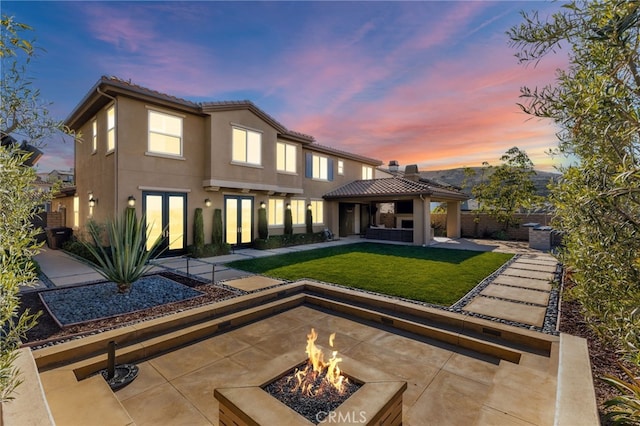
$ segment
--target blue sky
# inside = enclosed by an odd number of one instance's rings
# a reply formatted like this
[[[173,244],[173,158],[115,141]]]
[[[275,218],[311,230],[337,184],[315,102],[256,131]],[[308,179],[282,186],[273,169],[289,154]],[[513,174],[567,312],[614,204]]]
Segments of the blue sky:
[[[513,145],[525,150],[539,169],[551,170],[554,160],[543,152],[557,145],[553,124],[525,116],[518,107],[519,87],[553,84],[556,69],[566,65],[566,57],[550,57],[535,67],[518,65],[505,31],[521,22],[520,10],[538,10],[543,17],[559,9],[559,4],[539,1],[286,2],[111,2],[1,1],[2,13],[33,27],[37,44],[46,50],[32,64],[31,73],[53,116],[64,120],[102,75],[113,75],[151,89],[194,101],[250,100],[292,130],[313,135],[318,143],[383,160],[398,160],[402,166],[416,163],[423,170],[482,165],[483,160],[497,165],[500,156]],[[73,143],[50,142],[45,148],[45,155],[38,166],[41,171],[73,167]]]

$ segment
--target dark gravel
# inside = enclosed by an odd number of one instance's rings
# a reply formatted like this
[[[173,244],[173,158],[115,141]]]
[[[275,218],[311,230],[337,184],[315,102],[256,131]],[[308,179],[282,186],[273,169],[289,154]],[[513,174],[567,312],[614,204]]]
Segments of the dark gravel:
[[[275,381],[270,383],[263,387],[264,390],[284,404],[298,413],[314,424],[322,422],[331,412],[335,410],[363,385],[349,380],[345,386],[345,391],[341,394],[324,380],[326,373],[319,374],[313,381],[312,395],[306,395],[302,393],[300,389],[294,390],[297,382],[293,375],[299,370],[303,370],[309,366],[309,362],[305,362]]]
[[[194,298],[166,304],[159,305],[134,312],[125,313],[121,315],[86,322],[61,328],[47,311],[39,296],[42,291],[34,291],[21,294],[20,299],[21,303],[19,311],[21,313],[28,309],[32,313],[41,313],[35,327],[28,331],[24,343],[34,349],[52,345],[89,335],[100,333],[108,330],[186,310],[195,307],[235,297],[243,293],[191,277],[169,272],[160,272],[159,275],[186,286],[191,287],[203,295]]]
[[[160,305],[181,301],[203,295],[203,293],[159,275],[152,275],[141,278],[133,284],[127,293],[118,293],[117,286],[114,282],[109,282],[44,291],[40,293],[41,299],[54,318],[63,327],[93,320],[110,317],[154,307]]]

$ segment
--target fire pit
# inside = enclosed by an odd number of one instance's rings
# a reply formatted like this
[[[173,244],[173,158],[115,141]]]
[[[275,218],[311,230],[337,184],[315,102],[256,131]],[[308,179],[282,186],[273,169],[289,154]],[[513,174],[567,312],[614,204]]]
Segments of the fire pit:
[[[314,344],[318,336],[313,328],[307,336],[307,360],[284,355],[268,363],[261,377],[254,376],[235,387],[215,389],[214,395],[219,402],[219,425],[259,425],[272,424],[305,425],[322,423],[402,425],[402,394],[407,387],[406,382],[398,381],[385,373],[344,356],[338,357],[337,351],[333,351],[329,360],[325,362],[323,352]],[[342,371],[338,365],[344,360],[346,372]],[[333,333],[329,340],[331,348],[335,337]]]

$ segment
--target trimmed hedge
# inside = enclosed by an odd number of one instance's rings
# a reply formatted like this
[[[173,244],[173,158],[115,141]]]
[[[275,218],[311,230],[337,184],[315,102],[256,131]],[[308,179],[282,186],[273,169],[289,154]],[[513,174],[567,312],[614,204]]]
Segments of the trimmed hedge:
[[[261,250],[271,249],[275,248],[323,242],[327,240],[324,232],[317,232],[315,233],[304,233],[289,235],[274,235],[270,236],[266,239],[255,239],[253,243],[253,248]]]

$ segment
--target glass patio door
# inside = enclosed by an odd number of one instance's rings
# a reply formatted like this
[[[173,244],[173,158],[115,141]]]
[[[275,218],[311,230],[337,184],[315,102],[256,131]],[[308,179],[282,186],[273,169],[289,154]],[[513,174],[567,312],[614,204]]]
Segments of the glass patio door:
[[[184,253],[186,246],[186,194],[182,193],[160,192],[143,192],[143,211],[146,217],[146,223],[149,225],[147,229],[147,247],[148,249],[158,236],[162,236],[162,242],[160,248],[163,252],[163,256],[176,255]]]
[[[251,244],[253,240],[253,197],[243,196],[225,196],[225,242],[233,246],[243,246]]]

